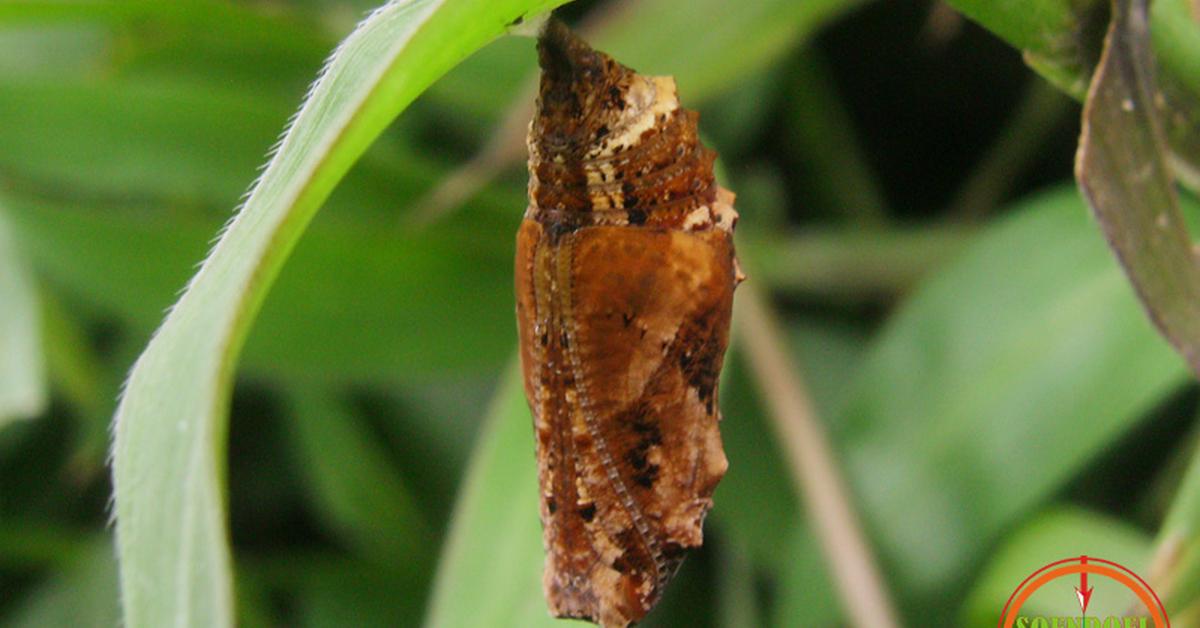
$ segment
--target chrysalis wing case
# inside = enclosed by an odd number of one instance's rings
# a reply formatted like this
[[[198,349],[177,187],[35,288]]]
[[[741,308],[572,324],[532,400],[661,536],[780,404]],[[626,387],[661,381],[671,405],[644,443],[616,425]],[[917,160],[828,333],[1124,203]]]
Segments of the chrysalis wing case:
[[[516,265],[517,310],[524,381],[535,424],[545,551],[544,592],[553,615],[593,620],[606,626],[625,626],[640,619],[656,604],[688,549],[702,544],[702,526],[714,489],[728,467],[718,429],[717,382],[727,344],[734,288],[741,279],[731,234],[737,219],[732,193],[715,184],[712,167],[716,154],[699,143],[696,112],[680,108],[673,78],[642,76],[593,49],[552,18],[537,41],[542,83],[529,133],[529,204],[518,234]]]

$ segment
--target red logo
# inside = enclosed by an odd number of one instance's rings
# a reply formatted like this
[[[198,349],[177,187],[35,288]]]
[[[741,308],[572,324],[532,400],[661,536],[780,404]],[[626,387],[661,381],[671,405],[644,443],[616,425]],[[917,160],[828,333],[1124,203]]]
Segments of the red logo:
[[[1035,571],[1022,581],[1007,601],[998,622],[998,628],[1169,628],[1170,624],[1166,611],[1157,595],[1145,581],[1134,572],[1117,563],[1096,557],[1080,556],[1053,562]],[[1022,613],[1022,608],[1032,595],[1047,584],[1064,578],[1076,582],[1073,589],[1080,614],[1070,616]],[[1134,594],[1136,605],[1120,616],[1088,616],[1088,608],[1093,599],[1094,587],[1089,584],[1089,576],[1093,582],[1101,578],[1116,582]]]

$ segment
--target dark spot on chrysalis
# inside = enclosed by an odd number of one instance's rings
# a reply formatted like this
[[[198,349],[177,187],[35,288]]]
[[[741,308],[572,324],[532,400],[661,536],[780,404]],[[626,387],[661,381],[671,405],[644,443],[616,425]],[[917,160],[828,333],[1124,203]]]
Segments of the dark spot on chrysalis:
[[[581,507],[578,510],[580,516],[584,521],[589,523],[593,521],[596,513],[596,507],[594,503],[590,503]]]
[[[647,213],[643,210],[635,210],[631,209],[627,211],[628,223],[631,225],[644,225],[647,219]],[[636,201],[636,197],[631,198],[627,200],[631,201]],[[631,207],[637,203],[627,203]]]
[[[646,468],[634,477],[635,482],[641,486],[648,489],[653,487],[654,483],[657,479],[659,470],[659,466],[655,464],[648,464]]]
[[[678,361],[680,369],[685,372],[689,371],[693,361],[692,355],[688,351],[684,351],[686,352],[681,353]]]
[[[631,324],[634,319],[634,315],[629,313],[622,313],[621,316],[624,327],[628,328]]]
[[[624,554],[620,555],[612,563],[612,568],[621,573],[626,573],[630,570],[630,565]]]
[[[577,225],[569,222],[559,220],[548,224],[546,228],[549,238],[550,244],[557,244],[561,237],[577,230]]]
[[[606,125],[602,125],[596,129],[595,134],[595,138],[600,139],[608,135],[609,131],[608,127]]]
[[[648,464],[644,448],[637,447],[628,451],[625,456],[627,462],[639,471],[646,469]]]
[[[624,110],[625,104],[621,91],[618,87],[614,86],[609,88],[608,94],[611,104],[619,110]]]
[[[663,556],[669,560],[677,560],[683,558],[686,552],[685,548],[677,543],[671,542],[667,542],[662,545],[661,550]]]
[[[640,417],[634,421],[632,425],[633,430],[639,434],[640,438],[638,446],[643,449],[648,449],[662,444],[662,437],[661,432],[657,424]]]
[[[546,503],[548,512],[551,514],[555,513],[557,509],[557,504],[555,498],[549,498]]]
[[[540,337],[540,344],[543,346],[547,346],[549,341],[548,333],[543,332]]]

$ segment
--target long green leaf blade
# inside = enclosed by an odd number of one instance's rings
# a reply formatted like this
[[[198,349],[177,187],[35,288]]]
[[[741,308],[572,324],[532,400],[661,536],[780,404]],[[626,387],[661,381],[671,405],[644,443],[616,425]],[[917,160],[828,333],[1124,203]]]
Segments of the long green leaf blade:
[[[374,12],[336,49],[239,214],[234,218],[133,369],[116,416],[114,459],[115,507],[125,625],[130,626],[230,626],[233,622],[232,571],[222,487],[228,400],[236,356],[268,288],[310,219],[344,174],[386,125],[434,80],[524,14],[552,8],[558,0],[415,0],[391,2]]]
[[[523,395],[518,369],[511,367],[500,385],[468,471],[453,516],[453,525],[446,542],[425,624],[428,628],[453,628],[473,626],[558,626],[547,612],[541,589],[542,546],[538,516],[536,469],[533,448],[532,420]],[[506,575],[497,579],[498,568]]]
[[[20,252],[6,215],[0,210],[0,428],[13,419],[29,417],[40,412],[46,401],[38,308],[34,282],[29,268]]]
[[[425,518],[407,487],[388,463],[387,454],[371,434],[360,417],[348,411],[335,395],[318,387],[293,386],[290,392],[294,417],[289,432],[292,447],[298,455],[302,474],[318,515],[330,529],[364,556],[384,564],[421,564],[429,553],[432,537]]]

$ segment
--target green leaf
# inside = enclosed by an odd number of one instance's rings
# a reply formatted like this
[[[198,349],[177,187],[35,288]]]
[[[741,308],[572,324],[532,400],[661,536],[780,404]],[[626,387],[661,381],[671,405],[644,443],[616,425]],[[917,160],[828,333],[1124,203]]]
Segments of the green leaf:
[[[1076,177],[1108,240],[1156,326],[1200,375],[1200,266],[1179,207],[1157,103],[1149,36],[1147,0],[1117,0],[1103,55],[1094,77],[1083,112],[1083,125],[1076,165]]]
[[[340,219],[325,211],[306,233],[264,304],[258,324],[248,337],[241,368],[256,376],[287,379],[423,383],[445,375],[492,375],[505,364],[513,339],[511,272],[513,221],[473,220],[470,225],[442,225],[418,235],[379,229],[377,223]],[[40,272],[55,284],[132,326],[131,336],[148,337],[219,224],[214,218],[172,212],[89,206],[66,206],[23,199],[13,204],[13,222],[24,248]],[[511,192],[518,204],[520,192]]]
[[[5,625],[11,628],[39,628],[49,626],[70,626],[82,628],[111,628],[119,623],[117,569],[109,540],[103,537],[87,544],[72,561],[34,590],[15,612],[5,618]]]
[[[236,202],[289,112],[282,100],[271,101],[234,90],[178,80],[149,81],[115,80],[100,83],[63,81],[58,83],[12,82],[0,86],[0,170],[26,186],[61,195],[64,187],[81,195],[123,198],[159,198],[185,204],[228,205]]]
[[[16,239],[4,209],[0,207],[0,428],[13,419],[30,417],[40,413],[46,402],[38,305],[34,280],[22,252],[18,249]]]
[[[876,341],[857,376],[848,402],[830,424],[845,452],[845,464],[880,548],[903,588],[928,602],[960,586],[968,568],[1002,529],[1046,497],[1139,420],[1150,407],[1187,380],[1187,370],[1145,318],[1073,189],[1062,189],[1033,199],[980,237],[955,263],[928,281],[892,319]]]
[[[78,312],[68,310],[53,293],[43,291],[41,296],[44,332],[43,339],[49,375],[56,392],[73,405],[77,419],[75,452],[71,460],[72,471],[79,477],[87,477],[105,470],[105,457],[110,441],[109,423],[112,417],[116,394],[125,363],[118,369],[100,358],[89,341]]]
[[[732,4],[724,0],[643,0],[630,6],[596,31],[596,47],[609,53],[625,64],[645,72],[675,75],[684,103],[695,103],[733,85],[749,74],[768,65],[817,29],[859,4],[863,0],[813,0],[802,2],[787,0],[747,0]]]
[[[454,628],[472,626],[559,626],[548,614],[541,587],[542,553],[532,422],[517,368],[513,365],[502,380],[464,480],[442,556],[425,625],[434,628]],[[497,578],[497,566],[502,566],[504,577]]]
[[[951,0],[950,4],[1015,47],[1026,52],[1028,63],[1068,92],[1078,96],[1084,91],[1089,67],[1088,32],[1076,26],[1085,21],[1087,11],[1096,9],[1104,0],[1008,0],[1000,2],[993,0]]]
[[[241,211],[231,222],[134,367],[117,412],[113,457],[118,546],[125,625],[229,627],[233,622],[233,586],[223,490],[227,410],[236,357],[268,289],[309,221],[340,179],[394,117],[439,76],[526,13],[553,8],[555,0],[418,0],[389,3],[369,15],[333,54]]]
[[[1087,90],[1092,69],[1101,53],[1102,21],[1110,0],[950,0],[950,4],[1021,51],[1026,62],[1051,82],[1073,97],[1082,100]],[[1179,176],[1193,189],[1200,189],[1200,36],[1200,24],[1195,17],[1192,0],[1156,0],[1149,18],[1158,70],[1158,88],[1154,105],[1165,113],[1163,124]]]
[[[1083,555],[1094,556],[1113,561],[1140,572],[1149,554],[1150,542],[1144,533],[1127,523],[1096,513],[1076,508],[1054,507],[1031,518],[1017,529],[989,559],[962,608],[960,625],[966,627],[989,628],[996,625],[997,618],[1012,593],[1032,572],[1053,561]],[[1090,581],[1096,590],[1088,609],[1089,616],[1122,615],[1134,601],[1129,591],[1117,582],[1104,578],[1096,578]],[[1055,615],[1074,602],[1068,589],[1062,599],[1066,603],[1047,609],[1037,607],[1038,598],[1030,598],[1025,615]]]
[[[387,460],[386,453],[372,437],[361,418],[354,415],[328,393],[308,387],[294,387],[290,390],[293,412],[290,430],[300,469],[305,477],[317,511],[332,529],[343,536],[368,559],[387,564],[422,563],[431,557],[432,534],[411,493]]]
[[[774,536],[783,566],[780,572],[772,625],[780,627],[813,626],[834,626],[843,621],[844,613],[839,604],[839,595],[835,592],[832,578],[825,564],[824,554],[806,521],[795,521],[781,534]]]

